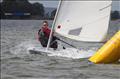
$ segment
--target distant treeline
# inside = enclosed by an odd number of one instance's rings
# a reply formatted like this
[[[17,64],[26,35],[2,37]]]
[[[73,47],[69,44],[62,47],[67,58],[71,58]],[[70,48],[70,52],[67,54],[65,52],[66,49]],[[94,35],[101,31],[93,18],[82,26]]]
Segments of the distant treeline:
[[[120,11],[112,11],[111,14],[111,20],[113,20],[120,19]]]
[[[55,13],[56,13],[56,9],[51,12],[50,15],[48,12],[46,15],[45,10],[45,6],[44,8],[43,4],[39,3],[34,3],[32,4],[28,2],[30,1],[26,0],[3,0],[0,4],[1,9],[0,16],[1,14],[1,19],[42,19],[40,20],[45,19],[52,19],[50,20],[54,19]],[[112,11],[111,14],[111,19],[113,20],[120,19],[120,12],[118,11]]]
[[[0,16],[1,14],[1,19],[53,19],[55,14],[56,10],[52,10],[54,11],[50,13],[49,17],[47,16],[49,15],[45,14],[45,9],[44,11],[45,7],[44,8],[43,4],[39,3],[35,3],[31,4],[28,0],[3,0],[0,4],[1,9]]]

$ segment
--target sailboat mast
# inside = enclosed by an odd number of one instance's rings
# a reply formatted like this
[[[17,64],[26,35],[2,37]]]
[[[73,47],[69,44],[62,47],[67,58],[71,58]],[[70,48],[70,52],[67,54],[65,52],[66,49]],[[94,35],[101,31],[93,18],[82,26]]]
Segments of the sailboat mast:
[[[46,51],[48,51],[49,45],[50,47],[50,43],[52,36],[52,35],[54,28],[55,24],[58,14],[59,10],[61,6],[62,0],[60,0],[59,3],[56,13],[52,26],[50,34],[47,45]]]

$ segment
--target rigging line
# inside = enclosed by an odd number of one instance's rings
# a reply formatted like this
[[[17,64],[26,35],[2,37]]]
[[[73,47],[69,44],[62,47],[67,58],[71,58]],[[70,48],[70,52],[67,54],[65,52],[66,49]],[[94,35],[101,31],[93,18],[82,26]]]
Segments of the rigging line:
[[[112,6],[112,4],[108,4],[110,5],[104,7],[98,10],[101,11],[107,8]]]

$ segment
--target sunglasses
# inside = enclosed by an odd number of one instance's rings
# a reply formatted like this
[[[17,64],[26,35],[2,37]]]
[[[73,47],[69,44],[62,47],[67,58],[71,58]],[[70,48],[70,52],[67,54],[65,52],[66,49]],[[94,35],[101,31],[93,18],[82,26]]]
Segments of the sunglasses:
[[[49,26],[47,25],[42,25],[45,26]]]

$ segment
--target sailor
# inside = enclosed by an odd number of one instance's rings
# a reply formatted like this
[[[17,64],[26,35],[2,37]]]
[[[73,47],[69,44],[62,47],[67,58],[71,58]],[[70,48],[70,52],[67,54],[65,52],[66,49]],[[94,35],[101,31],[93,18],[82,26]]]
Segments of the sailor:
[[[38,32],[38,39],[43,47],[47,47],[48,40],[50,35],[51,29],[50,29],[47,21],[43,21],[43,25]],[[58,44],[56,40],[58,38],[54,36],[53,37],[53,32],[52,35],[52,39],[51,37],[50,47],[54,49],[55,51],[58,47]]]

